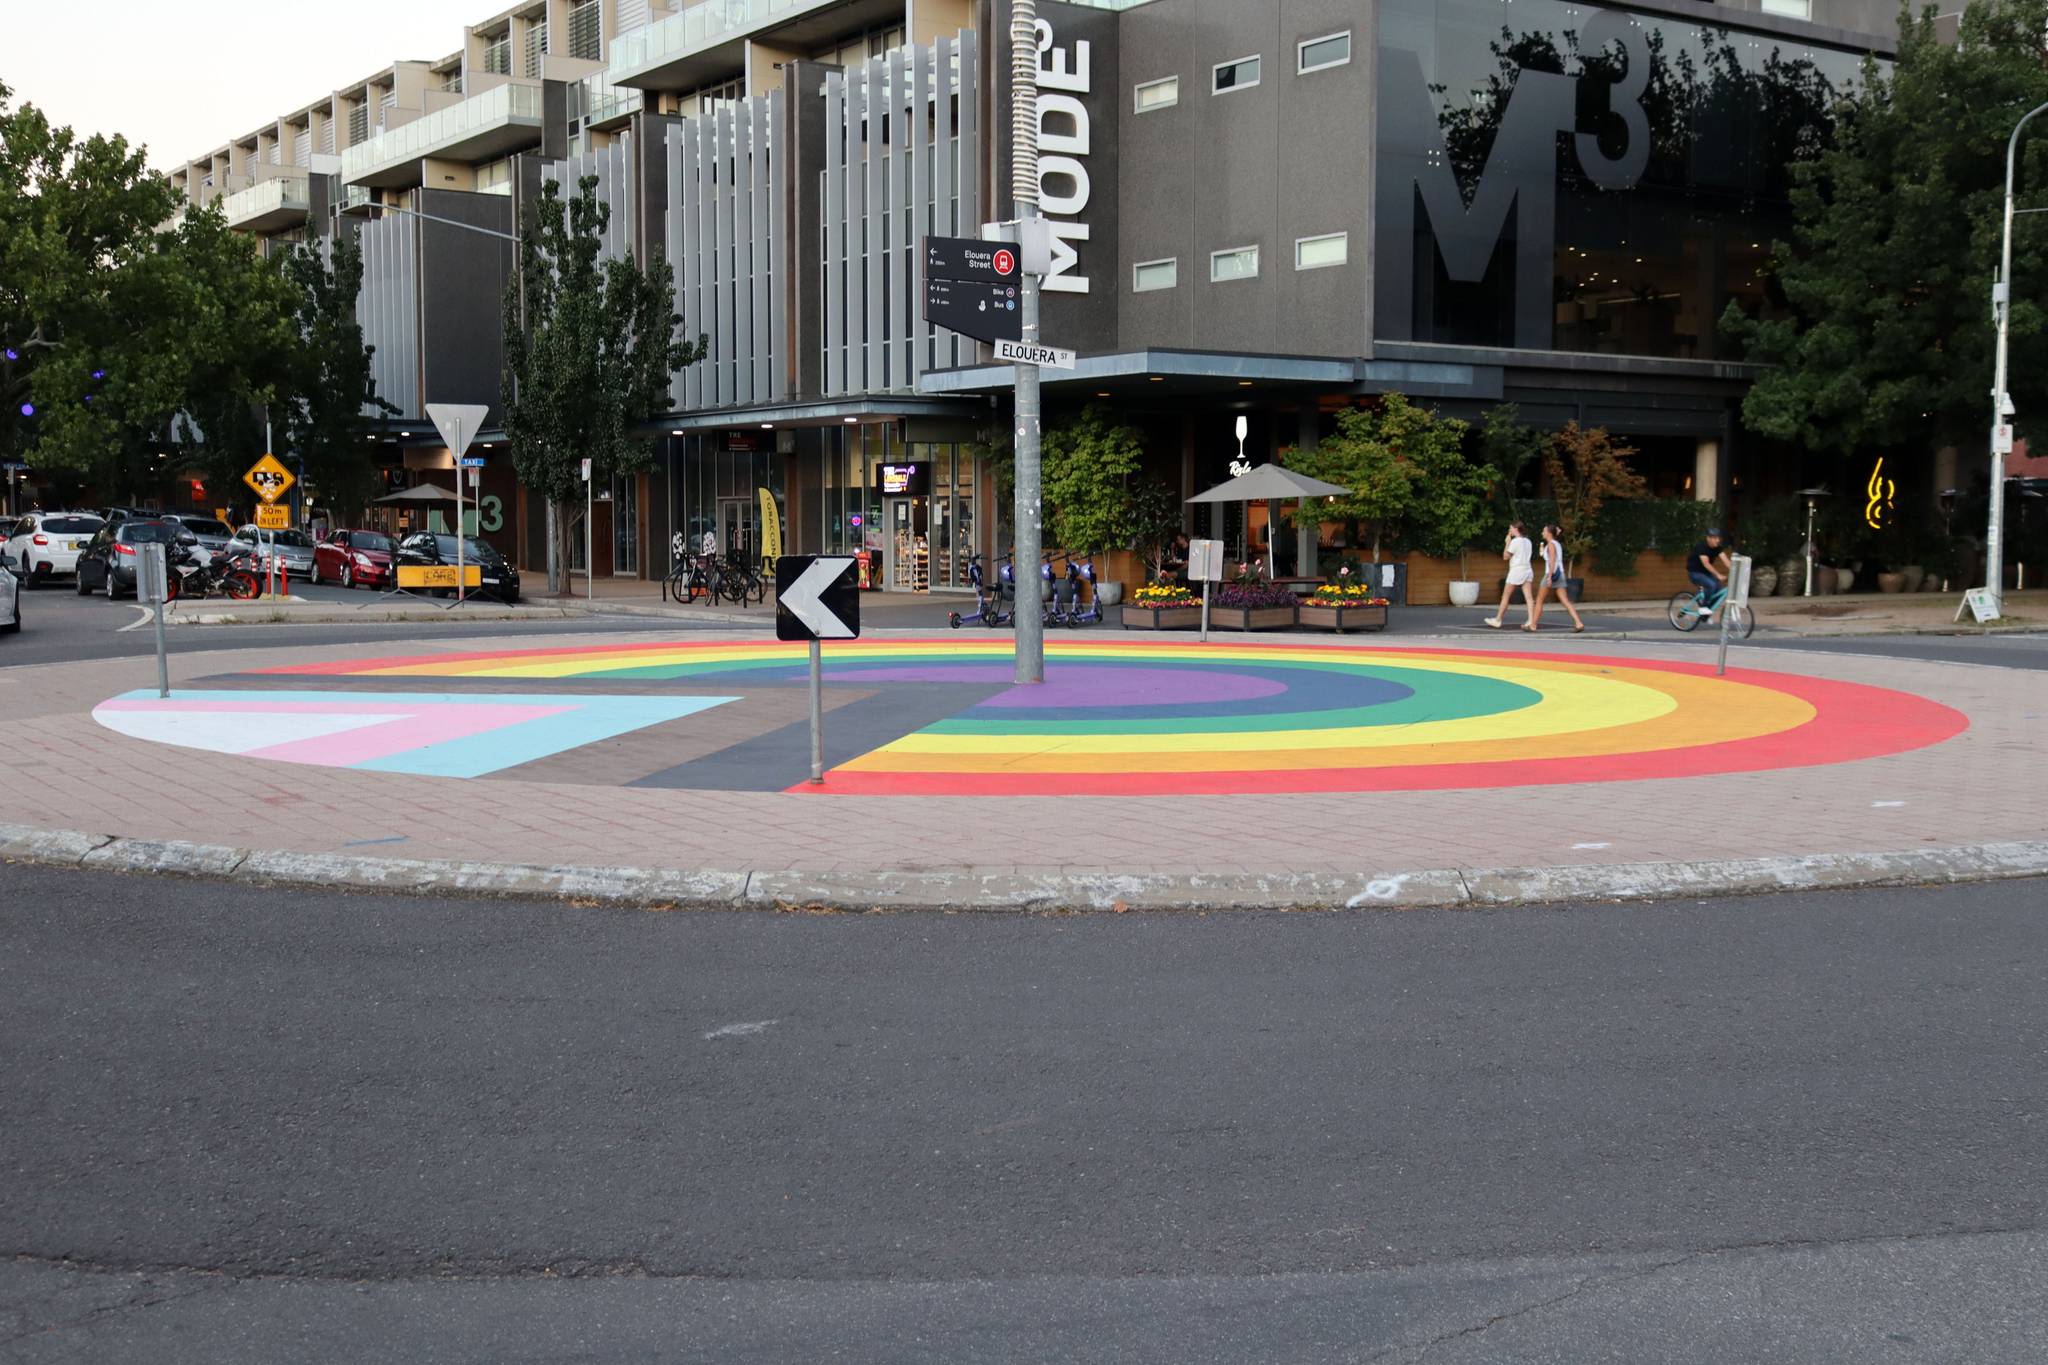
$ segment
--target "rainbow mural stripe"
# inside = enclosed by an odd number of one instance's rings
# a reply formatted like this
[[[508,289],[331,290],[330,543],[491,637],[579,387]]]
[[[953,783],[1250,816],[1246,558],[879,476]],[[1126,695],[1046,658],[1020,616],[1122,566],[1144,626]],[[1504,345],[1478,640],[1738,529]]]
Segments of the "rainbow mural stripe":
[[[935,683],[987,685],[987,698],[832,769],[826,793],[910,795],[1162,795],[1409,790],[1596,782],[1703,775],[1846,762],[1932,745],[1967,728],[1961,713],[1913,695],[1856,684],[1744,669],[1718,679],[1706,665],[1665,661],[1451,649],[1098,639],[1048,641],[1048,681],[1036,687],[1010,687],[1009,641],[957,637],[865,640],[827,647],[827,682],[858,687]],[[570,679],[680,683],[744,692],[749,685],[795,685],[804,676],[804,647],[766,642],[707,641],[452,654],[301,665],[265,672],[311,679],[422,677],[543,683]]]

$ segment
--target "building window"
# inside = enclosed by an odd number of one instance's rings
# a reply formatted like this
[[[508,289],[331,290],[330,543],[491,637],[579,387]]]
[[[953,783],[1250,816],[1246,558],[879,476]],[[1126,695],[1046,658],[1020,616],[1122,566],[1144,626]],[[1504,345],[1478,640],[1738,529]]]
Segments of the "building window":
[[[1134,112],[1143,113],[1171,107],[1178,103],[1178,77],[1169,77],[1140,84],[1135,87]]]
[[[1351,33],[1347,31],[1301,42],[1298,47],[1298,71],[1302,74],[1347,64],[1351,61]],[[1773,0],[1763,0],[1767,5]]]
[[[511,49],[509,32],[489,39],[483,53],[483,68],[486,74],[511,75]]]
[[[1219,282],[1255,278],[1259,271],[1259,249],[1256,245],[1211,252],[1210,278],[1212,282]]]
[[[1261,59],[1257,54],[1216,65],[1213,70],[1213,91],[1219,94],[1259,85]]]
[[[1761,8],[1764,13],[1804,20],[1810,19],[1810,0],[1761,0]]]
[[[568,31],[569,55],[579,59],[595,61],[603,60],[600,5],[599,0],[575,0],[568,13]]]
[[[1175,288],[1177,284],[1177,257],[1137,263],[1133,269],[1133,292],[1145,292]]]
[[[1296,270],[1306,270],[1345,265],[1348,259],[1348,233],[1341,232],[1297,239],[1295,246]]]

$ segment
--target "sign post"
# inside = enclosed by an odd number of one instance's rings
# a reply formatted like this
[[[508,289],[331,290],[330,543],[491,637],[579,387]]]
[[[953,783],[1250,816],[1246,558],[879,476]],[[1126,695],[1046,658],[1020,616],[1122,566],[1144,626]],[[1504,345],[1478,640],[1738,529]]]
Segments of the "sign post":
[[[157,657],[160,698],[167,698],[169,693],[166,645],[164,631],[164,606],[168,596],[168,578],[167,547],[158,541],[141,544],[137,576],[137,595],[139,600],[153,607],[155,648]]]
[[[457,605],[466,600],[464,563],[466,555],[466,521],[463,505],[465,452],[489,414],[487,405],[431,403],[426,405],[426,412],[449,449],[454,466],[456,516],[455,535],[457,546]]]
[[[1730,559],[1730,572],[1726,596],[1721,606],[1717,676],[1724,675],[1729,638],[1730,618],[1736,611],[1748,612],[1752,562],[1751,556],[1733,555]]]
[[[851,640],[859,637],[859,594],[854,575],[856,560],[851,556],[786,555],[775,561],[777,640],[809,642],[810,784],[823,785],[824,773],[822,734],[822,639]]]
[[[586,599],[594,602],[594,556],[593,543],[594,501],[594,485],[592,477],[592,459],[584,458],[581,462],[581,477],[586,486]]]
[[[259,553],[264,553],[262,530],[270,527],[283,516],[285,525],[289,525],[289,510],[276,505],[298,480],[272,453],[267,452],[244,474],[244,482],[256,493],[262,504],[258,515],[259,539]],[[267,591],[273,591],[277,560],[274,542],[269,546],[264,564]]]
[[[1208,637],[1211,595],[1211,584],[1221,580],[1224,549],[1223,541],[1212,539],[1191,540],[1189,547],[1188,570],[1189,578],[1202,582],[1201,642],[1206,642]]]

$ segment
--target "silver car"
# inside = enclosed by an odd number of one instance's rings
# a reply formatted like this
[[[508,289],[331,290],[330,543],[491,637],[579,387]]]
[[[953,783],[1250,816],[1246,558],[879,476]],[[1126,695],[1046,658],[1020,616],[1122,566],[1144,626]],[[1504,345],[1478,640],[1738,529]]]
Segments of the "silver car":
[[[294,578],[310,578],[314,567],[314,541],[304,532],[294,529],[262,531],[252,523],[239,528],[227,546],[231,554],[246,552],[256,556],[260,567],[265,556],[267,545],[274,545],[277,560],[287,574]]]

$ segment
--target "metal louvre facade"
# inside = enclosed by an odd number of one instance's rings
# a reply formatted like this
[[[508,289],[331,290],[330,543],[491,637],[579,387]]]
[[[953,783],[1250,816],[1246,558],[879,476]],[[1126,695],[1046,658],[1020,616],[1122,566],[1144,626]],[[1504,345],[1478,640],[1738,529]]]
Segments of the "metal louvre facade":
[[[784,174],[785,95],[779,92],[737,101],[671,126],[666,143],[668,194],[665,249],[676,274],[676,306],[686,335],[708,337],[708,356],[674,376],[670,395],[678,412],[780,401],[791,397],[788,303],[780,274],[789,214]]]
[[[601,257],[606,260],[621,259],[632,249],[634,189],[631,133],[623,133],[607,146],[561,161],[546,162],[541,179],[559,183],[564,203],[574,198],[583,177],[596,175],[595,197],[609,209],[601,244]]]
[[[975,363],[978,344],[923,321],[922,236],[978,236],[975,43],[967,36],[898,49],[825,78],[822,262],[823,386],[827,396],[912,390],[926,370]]]
[[[370,361],[377,394],[407,417],[422,413],[420,393],[419,222],[407,215],[389,215],[366,221],[359,231],[363,262],[363,278],[357,310],[365,342],[376,349]],[[382,409],[366,404],[365,415],[381,415]]]

